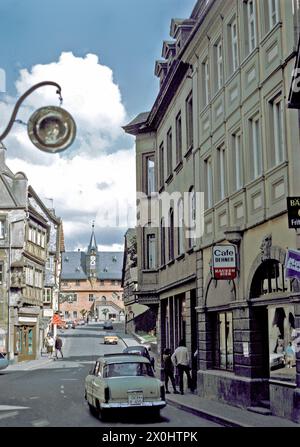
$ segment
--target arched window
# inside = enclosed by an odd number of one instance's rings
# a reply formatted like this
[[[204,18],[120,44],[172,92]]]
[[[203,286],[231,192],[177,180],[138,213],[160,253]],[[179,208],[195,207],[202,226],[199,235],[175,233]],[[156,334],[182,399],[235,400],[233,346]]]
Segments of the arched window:
[[[184,214],[183,199],[181,198],[179,199],[177,207],[178,207],[177,212],[177,245],[178,255],[180,255],[184,253]]]
[[[195,196],[195,192],[193,187],[191,187],[189,191],[189,248],[192,248],[195,244],[195,231],[196,215]]]
[[[160,229],[160,242],[161,260],[161,264],[162,266],[165,265],[166,261],[165,242],[165,219],[163,218],[161,218]]]
[[[174,259],[174,212],[172,207],[169,212],[169,227],[168,232],[169,238],[168,236],[169,255],[169,261]]]

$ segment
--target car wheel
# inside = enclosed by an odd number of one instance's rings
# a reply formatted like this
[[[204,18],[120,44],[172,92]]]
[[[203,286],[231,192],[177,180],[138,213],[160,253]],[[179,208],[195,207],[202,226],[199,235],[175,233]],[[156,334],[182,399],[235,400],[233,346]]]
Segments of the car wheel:
[[[99,417],[102,422],[106,422],[107,420],[107,411],[102,409],[101,411],[100,409],[99,416]]]
[[[102,422],[106,421],[107,417],[107,412],[104,410],[100,408],[100,405],[98,400],[96,401],[96,405],[95,412],[96,410],[96,415]]]
[[[94,416],[96,415],[96,411],[95,407],[88,402],[88,405],[90,413]]]

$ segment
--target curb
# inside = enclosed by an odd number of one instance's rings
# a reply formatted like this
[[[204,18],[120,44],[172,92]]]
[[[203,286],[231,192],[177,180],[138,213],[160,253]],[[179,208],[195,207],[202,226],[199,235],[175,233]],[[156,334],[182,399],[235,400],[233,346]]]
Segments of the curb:
[[[8,366],[7,371],[19,371],[17,370],[27,371],[32,370],[41,366],[51,363],[54,359],[52,358],[50,359],[48,359],[43,362],[40,362],[39,361],[39,359],[36,360],[38,363],[31,365],[26,365],[27,362],[25,360],[24,364],[23,362],[13,363]],[[9,367],[11,366],[15,368],[10,369]]]
[[[167,397],[166,400],[168,404],[175,407],[203,418],[227,427],[241,427],[245,428],[254,427],[251,425],[241,423],[239,423],[229,418],[219,416],[206,410],[202,410],[193,406],[177,402],[172,400]]]

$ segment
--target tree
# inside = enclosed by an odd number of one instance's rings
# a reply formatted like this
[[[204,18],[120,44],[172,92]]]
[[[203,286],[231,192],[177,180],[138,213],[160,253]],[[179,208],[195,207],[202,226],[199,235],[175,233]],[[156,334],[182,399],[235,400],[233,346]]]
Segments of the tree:
[[[106,320],[106,316],[109,311],[109,309],[108,308],[104,308],[103,310],[102,308],[102,313],[105,317],[105,321]]]

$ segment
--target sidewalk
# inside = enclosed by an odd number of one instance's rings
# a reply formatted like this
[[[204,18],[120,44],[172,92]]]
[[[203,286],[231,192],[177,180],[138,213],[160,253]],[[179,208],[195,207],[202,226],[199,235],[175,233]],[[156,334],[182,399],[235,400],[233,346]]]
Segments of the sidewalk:
[[[38,358],[40,359],[23,361],[11,364],[4,370],[2,371],[24,371],[41,368],[45,366],[46,364],[50,363],[55,359],[53,358],[48,358],[48,355],[43,357]]]
[[[300,428],[300,425],[286,419],[270,415],[262,415],[251,412],[247,410],[236,407],[219,402],[207,399],[202,399],[197,394],[187,393],[184,395],[171,394],[166,396],[167,403],[171,405],[206,419],[220,424],[224,426],[233,427],[295,427]]]

